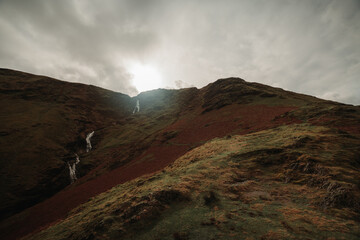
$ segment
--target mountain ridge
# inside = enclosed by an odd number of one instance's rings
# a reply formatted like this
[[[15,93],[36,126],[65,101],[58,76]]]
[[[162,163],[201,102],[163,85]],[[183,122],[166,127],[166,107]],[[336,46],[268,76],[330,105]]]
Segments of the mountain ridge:
[[[306,124],[331,128],[351,136],[359,134],[359,108],[352,106],[320,99],[306,95],[298,94],[256,83],[248,83],[239,78],[221,79],[200,89],[192,88],[176,90],[167,90],[163,89],[145,92],[133,97],[92,86],[75,83],[57,82],[46,77],[0,69],[0,82],[2,130],[1,152],[3,173],[1,189],[3,198],[2,216],[9,217],[0,224],[3,239],[11,239],[25,235],[66,217],[69,211],[93,197],[117,185],[147,174],[152,174],[161,170],[192,149],[196,148],[215,138],[236,135],[244,135],[285,125]],[[66,162],[74,160],[74,153],[80,154],[80,163],[77,170],[78,180],[70,186]],[[95,129],[92,141],[94,149],[88,153],[85,152],[85,135]],[[132,114],[136,99],[140,99],[141,111],[137,114]],[[48,209],[59,204],[63,204],[57,209]],[[42,215],[36,220],[32,219],[34,215]],[[19,154],[17,149],[21,149],[23,153]]]

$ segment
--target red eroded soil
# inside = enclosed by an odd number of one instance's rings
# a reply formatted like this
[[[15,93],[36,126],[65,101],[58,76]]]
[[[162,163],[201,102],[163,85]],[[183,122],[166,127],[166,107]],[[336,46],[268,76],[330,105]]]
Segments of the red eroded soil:
[[[275,118],[285,113],[295,109],[294,107],[275,107],[263,105],[229,105],[217,111],[213,111],[203,114],[199,114],[192,118],[189,117],[181,119],[172,125],[166,128],[164,131],[178,131],[179,133],[173,142],[187,144],[207,141],[215,137],[223,137],[229,134],[245,134],[250,132],[262,130],[283,124],[300,123],[300,120],[287,118]]]
[[[360,125],[345,125],[343,126],[337,126],[338,129],[349,133],[352,134],[360,134]]]
[[[344,131],[350,134],[356,134],[354,135],[360,134],[360,126],[357,122],[352,119],[342,119],[341,122],[341,126],[338,122],[337,124],[338,119],[334,117],[324,116],[320,116],[322,117],[310,119],[309,122],[314,125],[323,126],[330,126],[342,131]]]
[[[15,239],[30,233],[34,231],[38,231],[47,227],[59,220],[64,218],[69,211],[79,205],[85,202],[91,197],[95,196],[117,185],[141,176],[145,174],[150,174],[162,169],[184,154],[191,148],[199,145],[215,137],[223,137],[229,134],[245,134],[252,131],[257,131],[284,124],[290,124],[299,122],[300,120],[278,117],[287,112],[296,109],[293,107],[275,107],[260,105],[255,106],[243,105],[230,105],[218,110],[200,114],[200,109],[198,115],[185,116],[166,128],[163,132],[172,131],[178,131],[177,135],[166,142],[156,141],[139,157],[129,163],[103,175],[77,186],[65,189],[52,197],[30,208],[27,216],[19,221],[13,222],[6,232],[1,233],[2,239]]]

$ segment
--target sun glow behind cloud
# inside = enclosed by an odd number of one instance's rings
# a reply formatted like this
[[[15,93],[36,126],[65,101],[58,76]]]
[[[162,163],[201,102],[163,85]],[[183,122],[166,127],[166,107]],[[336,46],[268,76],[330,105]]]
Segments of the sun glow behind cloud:
[[[217,79],[231,76],[240,77],[251,82],[257,82],[315,96],[360,105],[360,82],[358,78],[360,74],[360,0],[339,1],[333,0],[311,1],[294,1],[290,4],[284,4],[284,0],[241,0],[222,1],[210,0],[205,4],[190,0],[186,5],[183,0],[157,1],[108,0],[105,5],[102,1],[29,1],[0,0],[0,67],[15,69],[36,74],[49,76],[63,80],[94,85],[120,92],[133,96],[142,91],[159,87],[202,87]],[[132,63],[140,63],[132,68],[132,74],[129,74]],[[142,78],[142,72],[150,72],[146,78]]]
[[[160,88],[162,84],[162,77],[160,73],[157,68],[149,65],[145,65],[137,63],[136,64],[132,64],[129,68],[129,72],[131,73],[132,77],[132,83],[136,88],[139,92],[142,92],[155,89]]]

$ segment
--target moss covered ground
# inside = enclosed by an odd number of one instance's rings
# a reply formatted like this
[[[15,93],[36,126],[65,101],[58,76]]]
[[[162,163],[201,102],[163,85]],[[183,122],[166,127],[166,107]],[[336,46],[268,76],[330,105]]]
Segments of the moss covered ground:
[[[65,219],[36,234],[29,235],[24,239],[356,239],[360,239],[359,204],[359,139],[354,136],[341,134],[329,128],[304,124],[292,124],[241,136],[234,135],[215,139],[188,152],[166,168],[154,174],[141,177],[117,186],[108,191],[97,196],[70,212]]]

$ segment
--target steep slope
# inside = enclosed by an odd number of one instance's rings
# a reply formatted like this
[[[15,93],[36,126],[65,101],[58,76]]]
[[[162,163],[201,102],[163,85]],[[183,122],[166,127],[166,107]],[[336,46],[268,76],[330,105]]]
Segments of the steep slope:
[[[162,89],[142,93],[135,98],[91,86],[63,82],[45,77],[32,75],[9,70],[1,70],[0,78],[2,127],[0,131],[2,148],[0,152],[2,159],[1,200],[8,204],[3,207],[4,217],[11,216],[0,223],[0,235],[2,239],[13,239],[45,227],[67,216],[69,211],[93,197],[115,186],[146,174],[153,173],[162,169],[190,150],[199,146],[216,137],[222,137],[233,134],[246,134],[289,124],[306,123],[318,126],[322,125],[350,136],[358,136],[360,123],[359,108],[323,100],[255,83],[250,83],[238,78],[221,79],[201,89],[166,90]],[[66,162],[73,161],[75,152],[79,154],[81,162],[78,166],[78,181],[69,186],[69,173]],[[94,148],[89,154],[85,152],[85,135],[95,129],[95,134],[92,140]],[[137,98],[140,100],[140,113],[131,114]],[[33,206],[18,214],[12,214],[42,200],[42,202]]]
[[[131,106],[131,98],[125,95],[86,85],[68,83],[44,77],[8,70],[0,69],[0,86],[1,148],[0,155],[1,161],[0,194],[2,203],[0,210],[2,218],[27,207],[55,193],[69,184],[69,174],[65,166],[65,161],[75,158],[74,153],[83,154],[85,149],[84,137],[91,131],[111,124],[127,115]],[[82,162],[81,173],[85,172],[97,163],[85,157]],[[96,134],[94,138],[95,143],[100,140],[100,136]]]
[[[144,177],[117,186],[73,210],[65,219],[43,231],[24,239],[216,239],[326,239],[330,237],[337,239],[358,239],[360,235],[359,172],[360,139],[344,135],[325,127],[311,126],[307,124],[296,124],[262,131],[242,136],[235,136],[213,140],[187,153],[162,171],[152,176]]]

